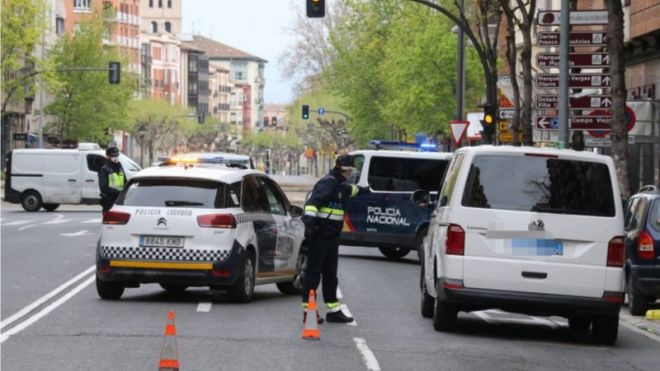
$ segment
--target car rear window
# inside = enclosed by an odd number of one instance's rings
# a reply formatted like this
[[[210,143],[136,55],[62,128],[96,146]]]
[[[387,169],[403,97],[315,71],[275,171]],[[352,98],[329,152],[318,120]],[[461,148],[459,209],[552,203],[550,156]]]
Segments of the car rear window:
[[[222,183],[210,181],[173,178],[159,178],[157,179],[142,179],[134,180],[129,183],[116,202],[118,205],[135,206],[168,207],[205,208],[227,208],[226,201],[227,186]]]
[[[379,191],[411,192],[420,189],[430,191],[439,191],[445,171],[449,161],[444,160],[409,158],[379,157],[373,157],[370,163],[368,181],[372,189]]]
[[[660,198],[656,198],[651,207],[651,209],[649,212],[649,219],[650,223],[652,226],[656,231],[660,231]]]
[[[615,206],[613,195],[611,176],[607,165],[600,163],[544,157],[495,155],[480,155],[475,157],[471,165],[462,200],[462,205],[470,207],[524,211],[534,211],[551,213],[584,215],[610,217],[615,215]]]

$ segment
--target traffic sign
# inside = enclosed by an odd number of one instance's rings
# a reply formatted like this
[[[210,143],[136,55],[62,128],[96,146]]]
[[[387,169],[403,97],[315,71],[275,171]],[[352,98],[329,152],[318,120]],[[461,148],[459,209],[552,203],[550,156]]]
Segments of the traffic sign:
[[[569,108],[574,109],[610,109],[612,103],[610,95],[592,95],[591,96],[577,97],[573,97],[569,98]],[[559,100],[557,95],[536,95],[536,109],[557,109],[559,105]]]
[[[467,128],[469,124],[469,121],[457,121],[453,120],[449,122],[451,134],[455,144],[458,148],[465,135]]]
[[[569,46],[607,46],[607,32],[597,31],[592,31],[590,32],[573,32],[569,33]],[[536,35],[538,46],[560,46],[560,32],[543,32],[539,31]]]
[[[513,119],[514,114],[514,110],[510,109],[500,109],[499,112],[499,118],[502,119],[506,120]]]
[[[610,116],[571,116],[569,119],[569,129],[574,130],[591,130],[610,129]],[[559,125],[559,121],[557,117],[537,116],[536,119],[536,125],[538,130],[548,130],[557,129]]]
[[[611,82],[611,78],[609,74],[574,74],[569,76],[568,83],[570,88],[582,88],[586,87],[601,88],[608,88]],[[541,89],[548,88],[559,88],[559,74],[538,74],[536,81],[537,88]]]
[[[536,119],[536,125],[538,129],[544,130],[557,129],[559,126],[559,121],[558,117],[541,116],[537,116]]]
[[[317,110],[318,115],[324,115],[325,111],[326,112],[324,108],[323,107],[319,107]]]
[[[628,106],[625,107],[626,131],[629,132],[634,126],[636,122],[636,115],[632,108]],[[590,135],[601,138],[606,136],[610,131],[608,127],[608,130],[593,130],[587,131]],[[610,117],[610,111],[600,110],[595,110],[590,113],[590,115],[597,116],[605,116]]]
[[[578,11],[570,11],[569,17],[570,19],[570,25],[608,25],[608,17],[607,10],[580,10]],[[561,11],[557,10],[558,11],[539,11],[537,19],[537,24],[540,26],[551,26],[560,25]]]
[[[569,67],[604,67],[609,66],[609,53],[569,53]],[[559,68],[560,64],[560,53],[537,53],[537,65],[541,68]]]
[[[503,131],[508,131],[510,128],[510,122],[508,121],[501,121],[499,122],[499,126],[498,128],[500,132]]]
[[[513,133],[508,131],[504,132],[502,132],[498,133],[498,136],[499,142],[512,142],[513,140]]]

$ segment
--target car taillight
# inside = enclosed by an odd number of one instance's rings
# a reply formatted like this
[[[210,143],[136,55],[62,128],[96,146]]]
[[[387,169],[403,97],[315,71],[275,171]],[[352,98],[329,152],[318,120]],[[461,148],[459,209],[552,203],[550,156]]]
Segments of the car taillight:
[[[623,267],[624,263],[624,244],[623,237],[618,236],[611,239],[608,244],[607,262],[607,266],[612,267]]]
[[[448,227],[446,243],[446,254],[451,255],[464,255],[464,251],[465,235],[464,231],[461,226],[454,224],[450,224]]]
[[[131,215],[127,213],[115,211],[108,211],[103,213],[103,224],[118,225],[123,225],[127,224],[129,220]]]
[[[236,228],[236,220],[233,214],[210,214],[208,215],[201,215],[197,217],[197,222],[200,227],[211,228]]]
[[[642,260],[654,260],[654,242],[652,236],[646,231],[642,231],[639,235],[637,247],[636,252],[637,257]]]

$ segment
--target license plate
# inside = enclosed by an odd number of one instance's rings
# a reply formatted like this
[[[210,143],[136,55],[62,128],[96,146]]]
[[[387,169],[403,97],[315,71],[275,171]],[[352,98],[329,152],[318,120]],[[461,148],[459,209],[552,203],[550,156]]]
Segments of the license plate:
[[[552,239],[512,239],[512,247],[513,255],[524,256],[563,256],[563,243],[560,241]]]
[[[140,247],[159,247],[182,248],[184,245],[184,237],[174,236],[140,236]]]

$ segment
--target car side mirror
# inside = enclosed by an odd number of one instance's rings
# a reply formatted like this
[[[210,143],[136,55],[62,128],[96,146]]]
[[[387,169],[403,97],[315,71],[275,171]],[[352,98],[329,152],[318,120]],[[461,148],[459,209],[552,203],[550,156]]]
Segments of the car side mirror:
[[[424,190],[415,190],[411,196],[410,200],[414,203],[420,206],[428,206],[430,203],[430,194],[428,191]]]
[[[296,217],[301,217],[304,213],[303,209],[301,207],[293,205],[292,206],[291,204],[290,209],[291,216]]]

